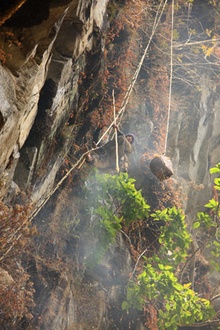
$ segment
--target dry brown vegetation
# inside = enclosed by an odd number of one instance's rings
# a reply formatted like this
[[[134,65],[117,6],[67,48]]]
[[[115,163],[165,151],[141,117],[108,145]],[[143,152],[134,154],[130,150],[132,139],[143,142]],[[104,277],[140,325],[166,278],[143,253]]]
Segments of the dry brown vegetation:
[[[6,326],[13,328],[23,317],[30,319],[32,318],[31,309],[34,305],[33,300],[33,284],[30,280],[26,270],[21,265],[20,258],[21,254],[29,239],[35,231],[35,228],[30,229],[29,217],[31,209],[28,205],[26,206],[16,205],[12,207],[7,206],[0,202],[0,272],[1,276],[0,283],[0,307],[1,311],[0,316],[0,325],[5,327]]]
[[[8,266],[9,270],[12,274],[12,277],[6,270],[0,269],[1,278],[0,283],[0,308],[1,312],[0,319],[0,326],[12,329],[16,328],[18,322],[25,317],[27,320],[31,320],[33,316],[32,315],[31,310],[34,306],[33,295],[34,293],[33,284],[30,280],[30,278],[26,271],[21,267],[16,267],[11,263],[16,263],[16,259],[10,260],[10,264]]]
[[[83,106],[88,112],[92,111],[90,122],[93,127],[101,127],[110,125],[113,120],[113,106],[112,91],[114,91],[116,102],[116,113],[119,111],[124,99],[127,90],[131,82],[132,77],[136,69],[141,53],[140,45],[143,33],[141,26],[147,15],[147,5],[145,1],[140,0],[136,2],[128,0],[122,6],[116,2],[110,2],[107,9],[110,19],[110,27],[107,32],[104,52],[101,60],[100,69],[97,74],[95,67],[90,67],[88,72],[82,72],[79,83],[87,86],[87,89],[84,91]]]
[[[15,205],[14,207],[10,207],[6,205],[2,202],[0,202],[0,252],[1,250],[0,258],[0,262],[3,263],[17,252],[16,249],[20,250],[21,247],[25,245],[26,239],[30,234],[32,230],[29,226],[29,218],[31,211],[31,207],[28,205],[23,206],[19,205]]]

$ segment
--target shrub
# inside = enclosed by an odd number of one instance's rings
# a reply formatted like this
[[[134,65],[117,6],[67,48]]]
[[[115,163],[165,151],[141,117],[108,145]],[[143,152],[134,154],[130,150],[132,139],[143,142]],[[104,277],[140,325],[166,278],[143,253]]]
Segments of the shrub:
[[[189,251],[192,240],[187,228],[183,211],[174,207],[158,210],[150,214],[150,208],[142,196],[141,191],[137,191],[134,184],[135,180],[129,177],[127,173],[122,173],[118,175],[96,175],[87,182],[87,194],[88,210],[92,210],[93,221],[91,225],[91,231],[97,238],[95,248],[88,258],[90,265],[98,264],[123,226],[130,226],[134,221],[145,220],[146,225],[150,217],[155,222],[161,222],[158,240],[160,244],[160,248],[152,256],[147,258],[144,253],[137,257],[134,271],[128,283],[126,299],[121,307],[129,312],[130,307],[147,312],[148,305],[157,309],[157,325],[159,329],[178,329],[179,326],[196,325],[206,325],[216,322],[214,310],[209,300],[201,297],[199,293],[195,292],[193,283],[182,283],[181,275],[186,265],[193,256]],[[210,231],[208,244],[214,257],[218,257],[220,253],[219,234],[219,204],[218,194],[205,205],[207,211],[198,213],[197,218],[194,224],[194,229],[204,226],[215,229]],[[214,182],[216,191],[220,191],[220,179],[215,177]],[[220,174],[220,163],[215,168],[211,169],[211,173]],[[144,261],[140,267],[136,267],[141,257]],[[212,263],[218,270],[218,263]],[[152,322],[155,330],[155,316]]]

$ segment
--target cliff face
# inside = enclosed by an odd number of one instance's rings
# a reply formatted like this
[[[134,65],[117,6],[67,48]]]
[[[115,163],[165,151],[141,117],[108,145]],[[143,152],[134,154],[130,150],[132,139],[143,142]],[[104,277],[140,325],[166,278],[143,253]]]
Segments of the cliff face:
[[[54,186],[55,178],[70,148],[76,141],[76,137],[82,126],[83,110],[83,104],[79,105],[79,96],[80,80],[92,53],[98,54],[102,52],[107,25],[106,14],[107,1],[71,1],[65,0],[48,2],[28,1],[8,20],[1,27],[1,51],[3,65],[0,66],[0,83],[1,142],[0,162],[1,178],[1,198],[8,202],[20,195],[20,191],[25,191],[31,202],[38,206],[48,195]],[[65,251],[65,237],[60,239],[61,249],[59,257],[54,249],[58,244],[57,232],[48,221],[46,235],[44,240],[44,219],[37,223],[41,235],[38,244],[44,249],[37,254],[33,253],[25,256],[23,261],[25,269],[29,269],[36,293],[34,299],[36,304],[35,317],[32,326],[37,326],[42,329],[84,329],[92,327],[98,327],[102,324],[106,306],[105,292],[81,283],[81,277],[71,258],[66,264],[59,261]],[[20,325],[16,324],[15,328],[21,327],[23,329],[28,326],[27,320],[22,320]],[[49,238],[52,230],[55,234],[54,240]],[[11,9],[3,6],[5,14]],[[57,265],[52,261],[58,257]],[[6,323],[1,325],[7,328]],[[62,226],[60,219],[58,224]],[[96,302],[94,307],[94,297]]]
[[[186,104],[186,108],[185,112],[174,110],[170,133],[170,146],[172,150],[172,156],[175,160],[176,174],[185,184],[184,187],[186,194],[188,197],[185,203],[186,212],[194,214],[196,210],[202,207],[211,196],[211,191],[212,181],[209,173],[209,169],[219,162],[220,155],[219,152],[219,132],[217,128],[219,120],[219,96],[218,94],[219,82],[213,74],[213,70],[211,68],[209,72],[205,72],[201,75],[198,88],[202,91],[195,96],[195,102],[190,104]]]
[[[28,190],[34,183],[34,187],[31,191],[33,201],[37,202],[49,192],[53,184],[55,176],[63,160],[64,156],[72,143],[73,137],[77,132],[77,121],[80,116],[80,110],[73,114],[71,105],[78,102],[78,80],[86,65],[85,52],[90,52],[96,45],[96,39],[100,44],[96,46],[101,48],[101,41],[104,28],[104,22],[107,0],[98,5],[95,1],[88,2],[70,1],[58,1],[38,8],[37,2],[33,7],[28,2],[9,20],[1,27],[1,38],[2,52],[6,58],[1,68],[1,81],[5,83],[1,85],[1,131],[2,141],[0,166],[3,179],[2,185],[8,189],[14,176],[14,171],[21,152],[19,166],[17,179],[19,186]],[[64,141],[58,153],[54,145],[60,144],[57,140],[61,139],[61,131],[64,136],[73,136]],[[50,170],[46,169],[46,175],[39,175],[33,179],[34,172],[43,171],[43,167],[49,166]],[[71,114],[75,125],[65,127],[64,123],[68,121]],[[35,11],[40,10],[36,19]],[[48,154],[47,160],[43,155]],[[6,194],[4,189],[2,195]]]
[[[58,0],[54,1],[27,1],[13,16],[0,26],[0,60],[0,125],[1,143],[0,147],[1,199],[6,203],[18,202],[20,198],[29,200],[39,212],[32,221],[39,231],[18,261],[29,274],[35,290],[34,299],[36,305],[33,309],[34,319],[29,323],[25,317],[16,327],[46,330],[75,329],[144,329],[143,321],[135,310],[127,314],[121,310],[125,286],[134,267],[131,251],[128,247],[126,233],[121,233],[99,265],[87,266],[86,260],[93,250],[97,239],[89,230],[93,222],[93,209],[88,211],[83,188],[88,185],[91,168],[78,161],[83,153],[83,147],[87,141],[90,145],[97,128],[106,126],[110,123],[107,105],[112,107],[109,91],[102,95],[102,87],[112,81],[112,77],[106,82],[106,74],[116,75],[112,54],[119,54],[122,50],[121,39],[134,46],[137,57],[131,57],[132,67],[126,68],[125,76],[130,79],[142,51],[135,34],[136,22],[130,18],[127,23],[129,28],[118,29],[119,23],[112,28],[112,17],[117,17],[125,4],[110,3],[107,11],[108,0],[99,1]],[[186,197],[183,201],[189,224],[195,213],[211,196],[212,183],[208,170],[220,160],[220,134],[218,125],[220,118],[218,55],[215,47],[209,59],[202,52],[200,66],[196,66],[196,56],[190,63],[196,72],[181,72],[178,55],[174,73],[174,86],[168,135],[168,155],[172,158],[175,172],[174,180],[170,181],[173,187],[182,185]],[[153,207],[161,203],[155,189],[165,194],[170,189],[169,184],[159,182],[149,171],[148,153],[163,152],[167,112],[169,69],[165,59],[157,58],[154,47],[164,47],[156,35],[155,46],[150,49],[122,121],[124,131],[135,132],[135,152],[130,159],[130,174],[137,180],[137,184]],[[111,27],[114,34],[113,42],[110,46],[107,33]],[[161,27],[166,33],[166,22],[170,17],[169,9]],[[113,61],[106,71],[105,62],[107,55]],[[197,19],[196,1],[192,12],[193,22]],[[103,99],[107,101],[100,112],[99,104]],[[148,34],[153,21],[151,16],[147,28]],[[180,40],[186,30],[181,24]],[[204,10],[210,10],[210,5],[204,1]],[[182,87],[185,78],[191,87]],[[3,14],[11,9],[2,5]],[[142,30],[140,40],[145,40],[146,36]],[[206,27],[215,26],[215,19]],[[163,137],[158,137],[157,131],[163,132]],[[184,56],[181,63],[189,64]],[[119,93],[113,81],[117,98]],[[125,5],[132,7],[132,0]],[[180,73],[182,78],[180,83],[178,79]]]

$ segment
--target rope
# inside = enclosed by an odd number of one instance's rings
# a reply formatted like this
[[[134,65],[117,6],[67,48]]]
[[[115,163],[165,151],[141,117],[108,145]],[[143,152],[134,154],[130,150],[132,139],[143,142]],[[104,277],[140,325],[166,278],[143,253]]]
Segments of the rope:
[[[119,169],[119,164],[118,149],[118,134],[116,124],[116,116],[115,101],[114,90],[112,91],[113,103],[113,108],[114,116],[115,132],[115,144],[116,160],[116,171],[118,174],[120,170]]]
[[[174,0],[172,0],[172,5],[171,24],[171,29],[170,48],[170,74],[169,89],[168,108],[167,122],[166,129],[166,134],[164,152],[166,155],[167,148],[168,134],[169,130],[170,118],[171,106],[172,88],[173,70],[173,38],[174,20]]]
[[[32,221],[36,216],[42,208],[47,202],[50,198],[58,189],[69,175],[71,174],[73,170],[81,168],[85,161],[85,156],[89,153],[97,150],[101,148],[99,147],[95,148],[93,148],[89,150],[82,154],[78,161],[74,164],[62,178],[57,184],[54,188],[39,205],[33,212],[30,217],[30,221]]]
[[[152,32],[146,47],[140,61],[134,74],[131,82],[125,95],[118,113],[114,118],[114,120],[110,125],[103,135],[102,135],[97,143],[98,146],[105,136],[110,130],[119,117],[123,115],[124,112],[130,96],[135,84],[145,58],[150,45],[156,30],[160,22],[161,17],[163,13],[168,0],[165,0],[163,4],[162,0],[157,10],[153,25]],[[93,148],[90,150],[82,154],[82,155],[79,159],[69,170],[65,175],[58,183],[55,187],[38,206],[33,212],[30,217],[28,221],[32,221],[40,211],[50,198],[57,190],[68,176],[72,173],[72,171],[78,168],[79,169],[81,168],[85,161],[85,156],[89,153],[93,151],[97,150],[101,147],[96,147],[98,148]]]

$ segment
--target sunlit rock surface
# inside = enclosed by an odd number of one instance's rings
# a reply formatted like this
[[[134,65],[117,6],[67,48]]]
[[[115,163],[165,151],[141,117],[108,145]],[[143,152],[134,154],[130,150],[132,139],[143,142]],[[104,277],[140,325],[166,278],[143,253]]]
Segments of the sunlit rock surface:
[[[218,92],[219,84],[213,77],[212,71],[202,73],[199,88],[201,91],[195,101],[187,110],[187,115],[177,110],[171,115],[170,146],[171,154],[174,160],[176,175],[184,184],[184,190],[187,197],[185,201],[186,214],[190,213],[195,214],[195,212],[202,208],[207,201],[211,198],[212,192],[212,179],[209,172],[210,168],[215,166],[219,162],[220,156],[220,151],[219,146],[220,134],[218,126],[220,115],[220,106]]]

